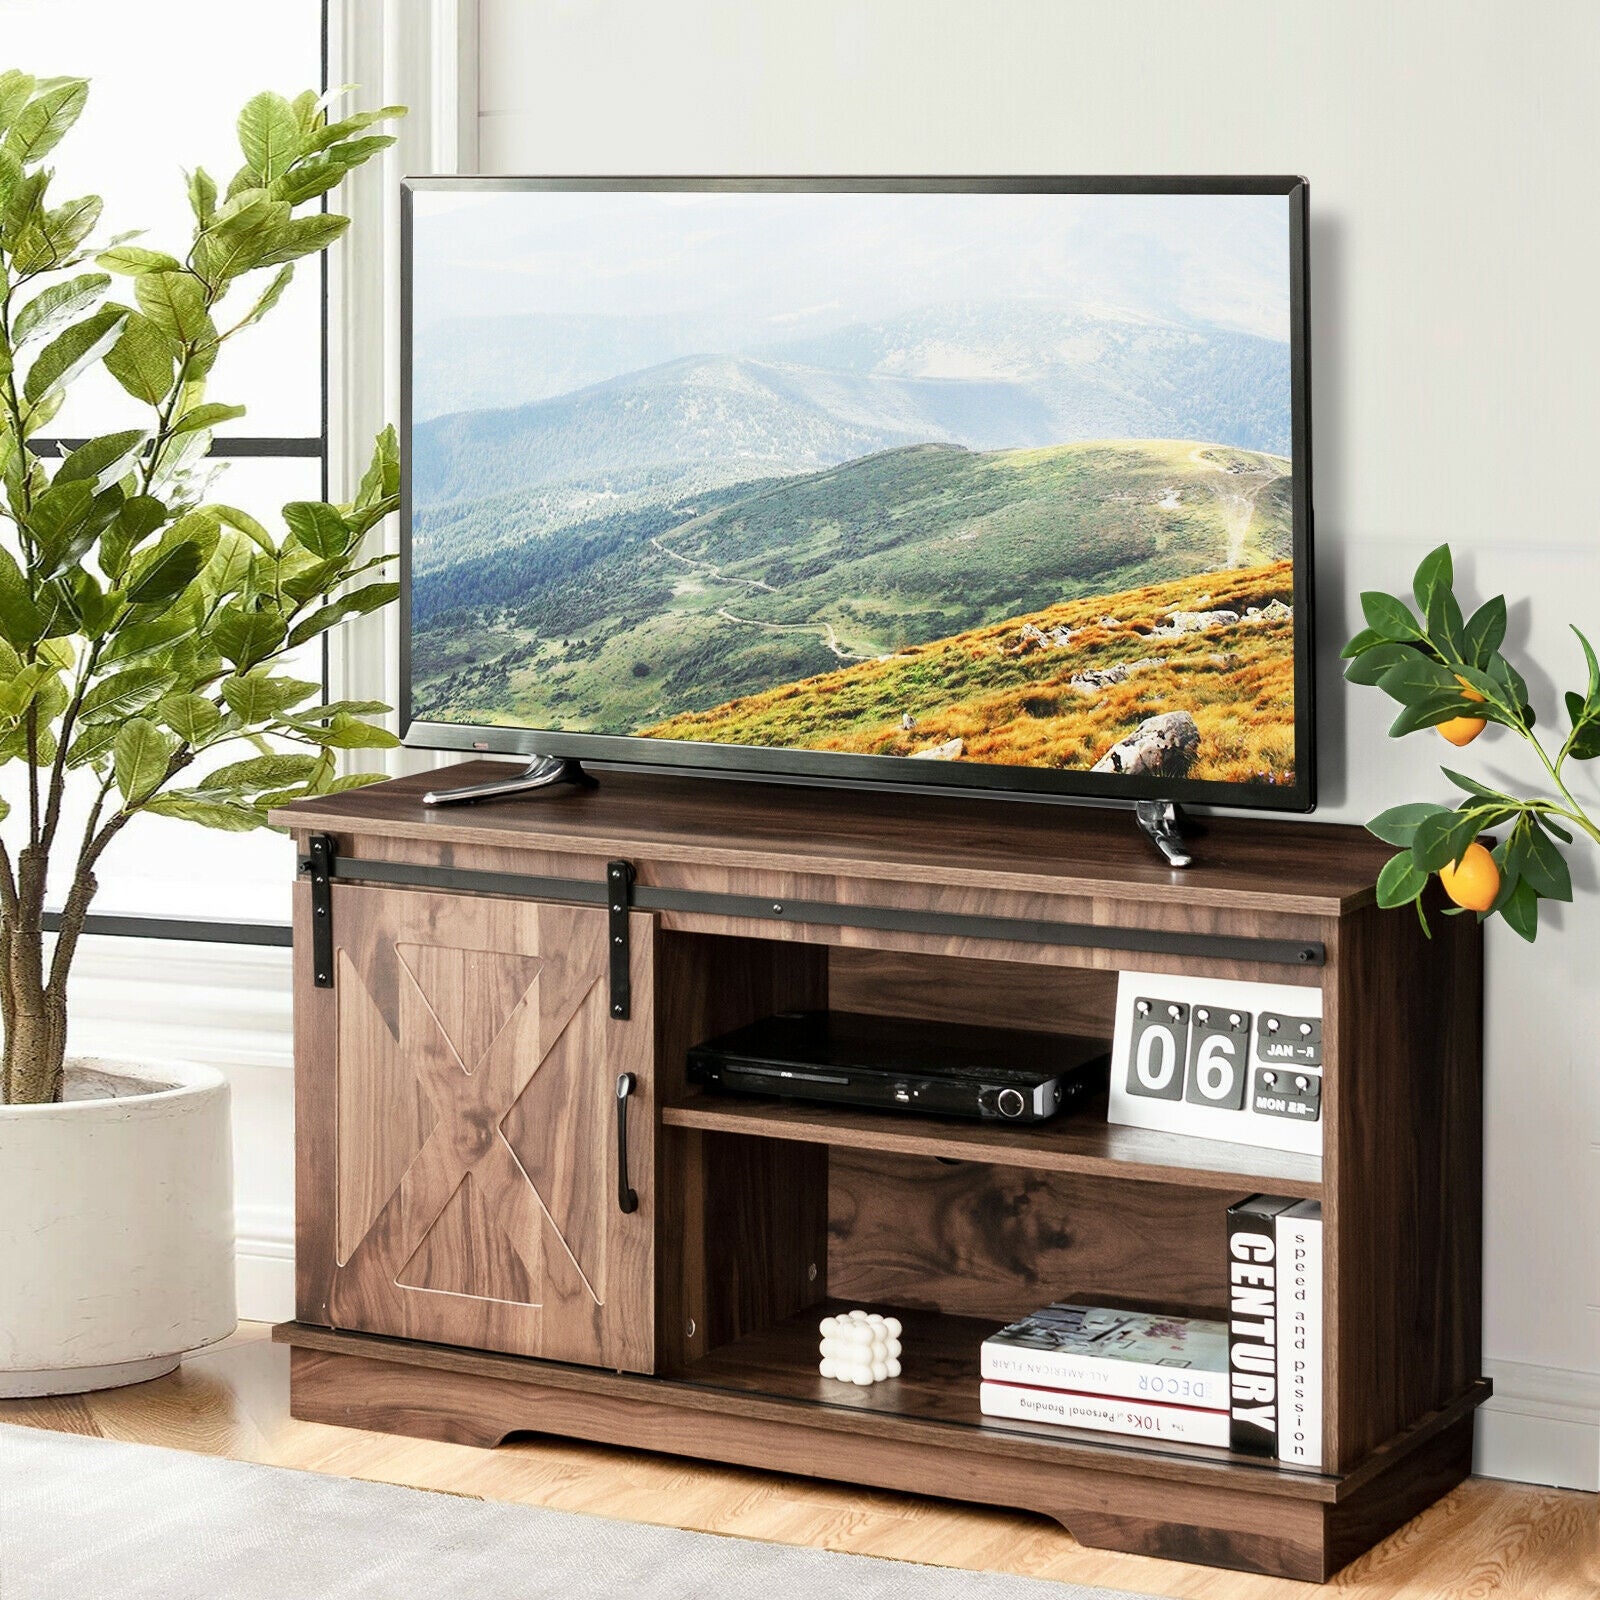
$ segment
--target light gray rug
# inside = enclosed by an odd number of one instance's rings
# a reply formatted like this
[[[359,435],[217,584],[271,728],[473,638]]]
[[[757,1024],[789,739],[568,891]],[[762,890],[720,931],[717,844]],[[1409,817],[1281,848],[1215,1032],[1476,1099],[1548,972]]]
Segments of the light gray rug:
[[[0,1426],[0,1598],[12,1600],[383,1600],[810,1600],[1141,1600],[1123,1592],[845,1555],[455,1496],[13,1426]]]

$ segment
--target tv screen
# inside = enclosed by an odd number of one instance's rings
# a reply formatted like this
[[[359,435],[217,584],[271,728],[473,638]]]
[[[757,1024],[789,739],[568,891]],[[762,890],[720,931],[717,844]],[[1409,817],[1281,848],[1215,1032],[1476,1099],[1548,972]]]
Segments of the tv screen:
[[[408,743],[795,777],[1129,799],[1155,797],[1305,809],[1312,803],[1309,474],[1303,182],[1275,179],[936,180],[410,180],[404,247],[406,609],[403,648]]]

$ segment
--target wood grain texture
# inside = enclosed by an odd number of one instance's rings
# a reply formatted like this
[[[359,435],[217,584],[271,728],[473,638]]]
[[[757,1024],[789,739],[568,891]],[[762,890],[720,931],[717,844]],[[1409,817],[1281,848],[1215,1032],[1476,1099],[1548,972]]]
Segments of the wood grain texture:
[[[662,1123],[657,1154],[659,1217],[657,1240],[658,1371],[675,1373],[713,1347],[827,1294],[827,1150],[819,1146],[703,1133]],[[658,1077],[662,1102],[686,1094],[685,1067],[690,1046],[777,1011],[827,1005],[827,956],[820,948],[661,931],[655,945]]]
[[[301,1075],[333,1072],[337,1108],[337,1165],[307,1176],[307,1187],[337,1214],[339,1251],[332,1270],[314,1269],[330,1283],[325,1320],[337,1326],[648,1371],[653,1363],[653,1051],[650,918],[634,916],[634,1020],[621,1024],[608,1017],[606,918],[602,910],[336,885],[333,891],[337,1020],[333,1052],[316,1040]],[[629,1179],[641,1198],[638,1212],[626,1216],[617,1205],[615,1082],[623,1070],[638,1078]]]
[[[1481,1369],[1482,1103],[1481,1095],[1482,933],[1474,917],[1444,917],[1435,903],[1429,940],[1413,917],[1363,909],[1340,923],[1335,961],[1325,981],[1326,1090],[1324,1167],[1325,1291],[1330,1337],[1325,1402],[1326,1462],[1347,1468],[1477,1376]]]
[[[299,831],[352,832],[379,824],[386,836],[455,845],[503,845],[595,856],[640,855],[666,860],[988,888],[1004,885],[1184,907],[1210,905],[1334,915],[1369,901],[1387,850],[1359,828],[1208,818],[1206,837],[1195,844],[1196,866],[1180,873],[1164,866],[1125,811],[745,783],[601,770],[598,789],[440,810],[423,807],[420,796],[442,782],[434,771],[345,794],[304,801],[273,812],[273,823]],[[464,784],[504,775],[500,764],[470,761],[449,773]]]
[[[1058,1519],[1086,1544],[1320,1582],[1344,1562],[1348,1545],[1409,1520],[1422,1493],[1431,1500],[1458,1483],[1470,1466],[1460,1454],[1470,1412],[1408,1454],[1427,1468],[1395,1485],[1369,1484],[1340,1505],[1334,1480],[1233,1460],[1223,1451],[1196,1462],[1135,1444],[1079,1448],[1071,1430],[958,1428],[905,1415],[740,1394],[732,1407],[714,1386],[596,1374],[588,1385],[573,1385],[560,1368],[462,1352],[435,1351],[427,1368],[416,1365],[414,1346],[308,1329],[294,1351],[292,1409],[302,1419],[479,1445],[493,1444],[517,1432],[570,1435],[612,1444],[647,1438],[656,1450],[819,1477],[838,1477],[927,1494],[1035,1510]]]
[[[1343,1570],[1333,1585],[1318,1585],[1086,1547],[1053,1519],[1021,1511],[724,1465],[552,1436],[516,1438],[491,1452],[392,1434],[321,1426],[289,1416],[289,1348],[267,1342],[265,1328],[247,1324],[225,1343],[189,1357],[175,1373],[151,1383],[88,1395],[0,1403],[0,1421],[555,1509],[978,1571],[990,1571],[1195,1600],[1503,1600],[1591,1600],[1600,1590],[1600,1523],[1594,1495],[1479,1479],[1465,1481]],[[352,1550],[353,1571],[366,1558]]]
[[[887,949],[838,946],[828,950],[829,1002],[837,1009],[951,1022],[983,1024],[1110,1039],[1114,1020],[1117,977],[1110,971],[1055,967],[1032,961],[1012,962],[907,954]]]
[[[929,1158],[834,1150],[829,1169],[829,1281],[834,1295],[859,1303],[889,1303],[984,1318],[999,1326],[1056,1299],[1136,1304],[1186,1314],[1220,1316],[1224,1304],[1225,1214],[1228,1198],[1209,1191],[1145,1184],[1109,1186],[1091,1177],[963,1163],[951,1166]]]
[[[1314,1157],[1107,1123],[1104,1097],[1070,1114],[1036,1126],[845,1110],[766,1098],[690,1092],[678,1104],[663,1105],[662,1120],[667,1125],[851,1149],[976,1162],[1048,1172],[1074,1172],[1102,1178],[1203,1188],[1232,1195],[1255,1190],[1313,1198],[1321,1194],[1321,1159]]]

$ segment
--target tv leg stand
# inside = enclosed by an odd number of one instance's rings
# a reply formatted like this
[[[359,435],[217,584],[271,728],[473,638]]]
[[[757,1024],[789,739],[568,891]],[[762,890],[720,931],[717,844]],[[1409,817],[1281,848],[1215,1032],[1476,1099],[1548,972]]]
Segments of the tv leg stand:
[[[1135,816],[1139,827],[1150,839],[1169,865],[1175,868],[1188,868],[1192,863],[1193,857],[1186,844],[1183,829],[1184,818],[1179,806],[1172,801],[1136,801]]]
[[[532,759],[521,773],[486,782],[453,789],[429,791],[423,797],[423,805],[436,806],[508,798],[561,785],[569,785],[582,789],[598,788],[598,780],[588,773],[577,759],[540,756]]]

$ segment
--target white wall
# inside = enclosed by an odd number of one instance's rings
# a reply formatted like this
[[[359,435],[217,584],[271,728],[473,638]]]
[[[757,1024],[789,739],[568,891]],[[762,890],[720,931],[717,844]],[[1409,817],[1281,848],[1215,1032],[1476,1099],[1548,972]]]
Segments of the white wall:
[[[1545,715],[1579,670],[1568,619],[1600,631],[1600,551],[1592,537],[1592,453],[1600,422],[1600,302],[1594,293],[1593,169],[1600,145],[1592,66],[1600,56],[1600,6],[1453,0],[1206,1],[1009,0],[808,1],[477,0],[478,170],[533,173],[1301,172],[1310,178],[1323,819],[1359,821],[1400,798],[1446,797],[1436,740],[1385,741],[1386,704],[1371,690],[1346,695],[1334,659],[1365,587],[1401,587],[1423,551],[1449,538],[1470,590],[1512,597],[1512,645],[1540,664],[1526,672]],[[1593,857],[1578,867],[1581,896],[1530,949],[1495,926],[1489,945],[1485,1346],[1499,1392],[1479,1425],[1482,1471],[1593,1488],[1600,1484],[1600,999],[1592,978],[1600,911]],[[279,955],[230,957],[228,990],[254,1012],[255,1041],[216,1035],[206,1014],[186,1014],[169,1046],[208,1059],[237,1052],[243,1310],[259,1316],[287,1315],[289,1051]],[[384,70],[416,105],[418,19],[459,9],[470,33],[471,0],[349,0],[352,14],[384,17]],[[91,951],[80,984],[79,1043],[126,1018],[118,988],[133,957]],[[1493,729],[1469,756],[1513,781],[1529,767]],[[361,404],[358,434],[383,410],[393,371]],[[149,951],[144,978],[177,974],[167,949]],[[447,170],[436,131],[431,161],[412,152],[404,170]],[[472,78],[444,73],[444,99]],[[343,72],[376,88],[377,69]]]
[[[1304,173],[1310,181],[1323,818],[1360,821],[1397,800],[1448,795],[1434,769],[1443,747],[1428,736],[1390,745],[1381,696],[1345,693],[1334,661],[1364,588],[1402,586],[1426,549],[1450,539],[1472,591],[1513,598],[1512,645],[1529,652],[1541,712],[1581,670],[1568,619],[1600,632],[1593,459],[1600,428],[1600,302],[1595,283],[1594,169],[1600,146],[1594,64],[1600,57],[1600,6],[1471,0],[1327,0],[1314,6],[1274,0],[1009,0],[812,0],[807,3],[479,0],[480,170],[503,173]],[[1489,947],[1485,1342],[1502,1395],[1481,1429],[1485,1470],[1596,1487],[1600,1474],[1600,994],[1592,979],[1600,914],[1593,857],[1576,874],[1588,893],[1529,949],[1496,926]],[[1494,769],[1531,776],[1506,737],[1490,732],[1472,751]]]

